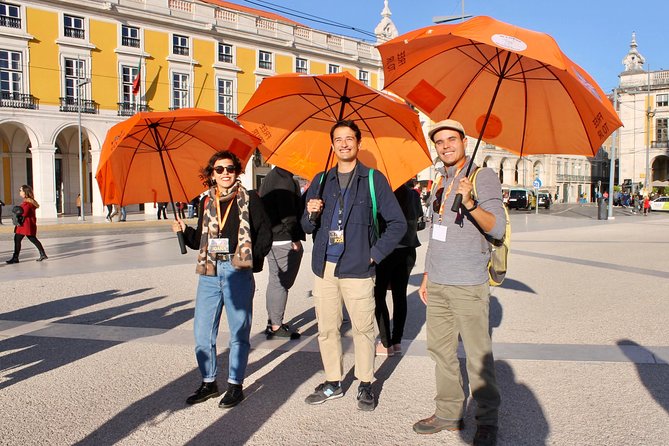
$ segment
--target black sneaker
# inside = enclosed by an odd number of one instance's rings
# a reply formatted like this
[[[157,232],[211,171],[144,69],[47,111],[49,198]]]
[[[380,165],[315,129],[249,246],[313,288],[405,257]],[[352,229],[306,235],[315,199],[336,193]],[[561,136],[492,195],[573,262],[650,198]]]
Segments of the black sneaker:
[[[498,427],[491,425],[478,425],[477,430],[473,439],[473,446],[495,446],[497,443],[497,435]]]
[[[265,332],[267,339],[271,339],[276,337],[279,338],[288,338],[292,340],[298,340],[301,336],[300,332],[295,331],[291,331],[288,325],[282,324],[277,330],[273,330],[270,325],[266,328]]]
[[[217,382],[203,382],[199,388],[192,395],[187,398],[186,403],[191,405],[194,404],[205,402],[206,400],[220,396],[220,393],[217,386]]]
[[[339,384],[336,385],[332,383],[326,381],[315,388],[315,391],[306,398],[305,402],[312,405],[321,404],[329,400],[339,398],[343,396],[343,390]]]
[[[236,384],[228,383],[228,387],[224,395],[219,404],[219,408],[230,408],[235,406],[241,402],[244,398],[241,384]]]
[[[374,395],[372,389],[371,383],[361,382],[358,388],[357,398],[358,404],[358,409],[365,411],[373,411],[375,407]]]

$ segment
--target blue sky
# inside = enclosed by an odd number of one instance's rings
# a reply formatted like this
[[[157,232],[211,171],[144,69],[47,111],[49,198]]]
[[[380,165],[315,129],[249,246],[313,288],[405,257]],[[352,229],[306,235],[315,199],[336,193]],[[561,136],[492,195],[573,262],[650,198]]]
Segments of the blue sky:
[[[669,69],[669,33],[667,25],[669,18],[669,0],[610,0],[606,2],[599,0],[465,0],[465,14],[478,15],[487,15],[508,23],[548,34],[555,38],[564,53],[592,75],[605,92],[610,92],[618,83],[618,75],[623,69],[622,60],[629,50],[632,32],[636,32],[638,50],[646,59],[646,70],[649,65],[651,70]],[[273,4],[300,11],[368,31],[373,31],[381,18],[380,13],[383,8],[383,0],[228,0],[241,5],[258,8],[260,4]],[[433,16],[460,15],[462,6],[460,0],[389,0],[392,18],[400,33],[431,25]],[[284,14],[288,17],[310,26],[360,38],[371,39],[363,35]]]

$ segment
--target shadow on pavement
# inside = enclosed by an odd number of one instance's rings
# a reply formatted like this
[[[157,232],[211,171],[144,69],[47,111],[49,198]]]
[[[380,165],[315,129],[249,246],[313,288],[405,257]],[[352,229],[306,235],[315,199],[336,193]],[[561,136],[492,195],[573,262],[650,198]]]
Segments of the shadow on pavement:
[[[524,283],[507,277],[504,281],[500,286],[501,288],[536,294],[536,292],[531,288]]]
[[[140,294],[151,290],[151,288],[145,288],[122,293],[117,290],[109,290],[104,292],[67,298],[25,308],[11,312],[0,314],[0,320],[27,322],[46,320],[53,323],[89,325],[104,325],[111,320],[117,326],[171,329],[183,323],[192,317],[192,309],[173,312],[173,307],[188,304],[185,302],[120,317],[127,312],[148,304],[156,302],[165,297],[158,297],[124,303],[113,307],[66,318],[72,313],[83,308],[116,299],[121,299]],[[121,343],[117,341],[82,340],[78,339],[36,336],[28,334],[0,341],[0,352],[10,352],[2,357],[2,369],[6,380],[0,383],[1,389],[97,353]]]
[[[636,357],[630,356],[627,349],[621,348],[621,351],[634,363],[641,381],[651,396],[665,412],[669,413],[669,386],[666,384],[669,383],[669,365],[665,364],[659,364],[639,363]],[[654,356],[652,352],[635,342],[627,339],[623,339],[616,342],[618,346],[634,346],[648,354]]]

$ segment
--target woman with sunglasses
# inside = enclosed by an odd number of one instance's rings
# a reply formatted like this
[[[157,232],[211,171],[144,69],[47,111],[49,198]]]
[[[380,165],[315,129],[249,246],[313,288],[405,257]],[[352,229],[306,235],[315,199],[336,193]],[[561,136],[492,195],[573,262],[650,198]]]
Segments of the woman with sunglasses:
[[[197,228],[188,227],[178,216],[172,227],[174,232],[183,231],[186,245],[199,251],[196,270],[199,275],[194,314],[195,353],[202,379],[200,387],[186,400],[186,404],[197,404],[220,395],[216,381],[217,371],[217,358],[216,341],[222,310],[225,308],[230,333],[228,387],[218,406],[222,408],[230,408],[244,400],[242,386],[248,361],[252,315],[252,303],[255,286],[253,274],[262,270],[264,258],[271,249],[272,241],[271,225],[256,191],[244,189],[238,177],[242,172],[241,162],[235,154],[229,151],[222,151],[213,155],[202,171],[202,176],[210,188],[200,201]]]
[[[18,191],[23,201],[20,205],[22,212],[23,220],[21,224],[15,226],[14,231],[14,252],[12,258],[6,261],[7,264],[12,264],[19,263],[19,257],[22,241],[25,236],[33,243],[38,250],[40,256],[36,261],[40,262],[48,258],[41,243],[36,237],[37,227],[37,223],[36,210],[39,206],[35,199],[32,187],[28,185],[22,185]]]

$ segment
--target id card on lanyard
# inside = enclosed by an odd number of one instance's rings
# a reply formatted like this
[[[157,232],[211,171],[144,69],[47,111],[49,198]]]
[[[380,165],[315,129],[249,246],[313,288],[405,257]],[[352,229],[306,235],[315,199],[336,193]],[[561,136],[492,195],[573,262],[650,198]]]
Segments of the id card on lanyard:
[[[441,202],[438,213],[439,217],[437,222],[432,227],[432,239],[444,242],[446,241],[447,231],[447,226],[442,224],[445,206],[446,201],[452,191],[455,181],[466,163],[466,159],[456,171],[452,181],[451,181],[446,189],[442,192]],[[439,181],[436,189],[437,191],[443,180],[443,176]]]
[[[217,190],[215,199],[216,201],[218,228],[219,233],[215,238],[210,237],[208,241],[208,248],[209,252],[217,254],[227,254],[230,252],[229,239],[226,237],[218,237],[222,230],[227,220],[231,208],[234,202],[236,194],[231,198],[224,215],[222,219],[221,218],[220,198]]]

